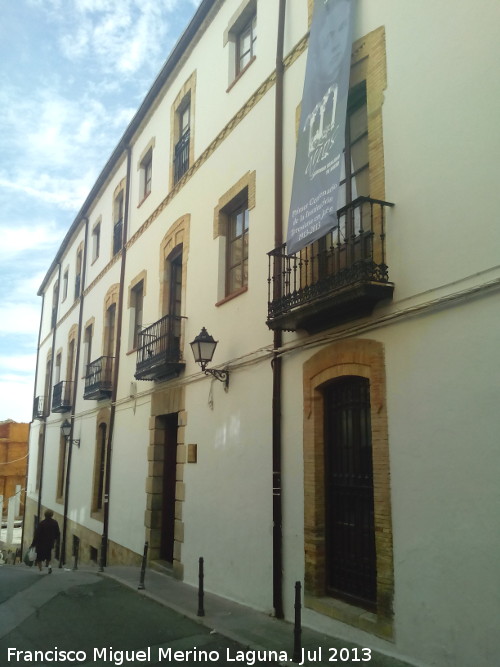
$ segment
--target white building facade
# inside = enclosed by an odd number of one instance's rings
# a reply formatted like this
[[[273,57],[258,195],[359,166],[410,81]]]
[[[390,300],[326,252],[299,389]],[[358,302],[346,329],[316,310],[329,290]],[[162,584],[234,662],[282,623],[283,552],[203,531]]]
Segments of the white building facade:
[[[496,622],[500,611],[498,560],[500,553],[499,427],[500,229],[496,221],[496,165],[500,142],[494,123],[500,112],[500,84],[490,73],[500,51],[497,34],[500,7],[492,0],[471,4],[358,0],[355,5],[346,141],[345,198],[334,233],[291,256],[284,245],[313,1],[203,0],[75,218],[39,290],[43,298],[30,451],[25,530],[27,542],[44,508],[53,509],[64,534],[63,555],[68,562],[75,547],[82,562],[138,564],[148,541],[149,557],[188,583],[197,583],[199,557],[204,557],[206,590],[292,620],[295,581],[303,582],[304,625],[374,648],[419,665],[491,665],[497,654]],[[208,369],[224,371],[223,379],[201,372],[189,346],[203,327],[219,342]],[[67,439],[60,434],[65,419],[72,428]]]

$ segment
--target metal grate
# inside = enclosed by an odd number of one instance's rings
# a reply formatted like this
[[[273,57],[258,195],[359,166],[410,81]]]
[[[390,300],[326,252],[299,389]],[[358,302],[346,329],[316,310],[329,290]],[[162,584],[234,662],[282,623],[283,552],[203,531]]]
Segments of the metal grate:
[[[113,235],[113,256],[117,254],[121,250],[123,243],[123,222],[121,218],[114,224]]]
[[[371,436],[369,381],[363,377],[348,376],[337,380],[327,387],[324,394],[325,408],[325,474],[326,520],[326,592],[372,609],[376,606],[376,562],[374,518],[373,474]]]
[[[136,372],[135,377],[139,379],[158,379],[164,375],[168,375],[170,371],[177,370],[181,360],[180,342],[182,318],[181,316],[166,315],[153,324],[141,330],[138,334],[138,342]]]
[[[295,308],[328,296],[348,286],[363,282],[389,283],[385,254],[385,208],[393,206],[391,203],[366,197],[359,197],[354,201],[338,210],[336,215],[337,221],[335,226],[325,237],[294,254],[287,254],[286,243],[269,253],[268,300],[269,306],[268,315],[269,321]]]
[[[174,155],[174,183],[177,183],[184,174],[185,174],[189,167],[190,130],[187,130],[181,137],[175,146]]]
[[[103,356],[88,364],[85,379],[84,398],[102,398],[107,395],[111,395],[112,389],[112,378],[114,357]]]
[[[53,412],[63,412],[70,411],[72,406],[73,381],[62,381],[53,386],[52,407]]]

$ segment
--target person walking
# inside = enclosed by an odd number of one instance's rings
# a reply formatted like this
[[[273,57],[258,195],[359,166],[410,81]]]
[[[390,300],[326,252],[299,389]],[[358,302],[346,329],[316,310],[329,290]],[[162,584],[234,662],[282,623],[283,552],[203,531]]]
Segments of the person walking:
[[[36,551],[36,563],[41,573],[44,560],[48,569],[48,574],[52,573],[51,560],[52,550],[56,542],[59,543],[60,535],[59,525],[53,517],[53,511],[49,509],[44,512],[45,519],[40,522],[36,529],[33,541],[31,545]]]

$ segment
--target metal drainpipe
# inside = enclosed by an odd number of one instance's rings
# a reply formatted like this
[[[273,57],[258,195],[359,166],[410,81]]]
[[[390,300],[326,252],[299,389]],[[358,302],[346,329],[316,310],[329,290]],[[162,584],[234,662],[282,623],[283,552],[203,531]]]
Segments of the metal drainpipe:
[[[102,566],[107,565],[108,536],[109,532],[109,509],[110,491],[112,448],[116,407],[117,389],[119,373],[119,364],[121,344],[121,337],[123,306],[123,298],[126,260],[126,244],[128,233],[129,202],[130,192],[131,152],[130,146],[126,146],[127,158],[126,190],[125,203],[120,277],[118,305],[118,309],[116,321],[116,342],[113,372],[113,381],[111,401],[111,406],[109,430],[107,441],[106,456],[106,472],[105,477],[104,500],[103,532],[102,539]]]
[[[282,444],[281,413],[282,393],[281,395],[282,359],[277,353],[282,343],[282,330],[274,330],[274,353],[272,362],[273,382],[272,413],[272,452],[273,474],[273,604],[276,618],[284,619],[282,572],[283,565],[282,530],[282,465],[281,456]],[[275,115],[275,248],[281,247],[283,240],[283,213],[282,209],[283,187],[282,181],[283,157],[283,82],[284,68],[283,61],[286,0],[280,0],[279,11],[276,64]],[[279,266],[275,268],[274,299],[281,293],[281,271]]]
[[[56,301],[56,311],[54,321],[52,340],[52,358],[48,382],[46,381],[46,386],[49,392],[49,396],[47,396],[47,406],[51,405],[50,396],[50,389],[52,385],[53,370],[55,362],[55,344],[57,325],[57,318],[59,306],[60,281],[61,269],[61,262],[58,262],[58,277],[57,279],[58,289]],[[47,430],[46,425],[46,415],[43,420],[44,426],[41,457],[40,476],[37,513],[37,521],[40,521],[43,480],[43,474],[45,453],[46,437]],[[38,350],[37,367],[38,369],[39,354]],[[35,395],[36,393],[36,385],[35,387]]]
[[[84,292],[86,281],[87,248],[88,240],[88,217],[84,219],[85,225],[84,248],[82,262],[82,266],[80,296],[78,329],[78,342],[76,351],[75,366],[75,373],[73,385],[72,400],[72,412],[70,420],[71,426],[70,434],[68,440],[69,444],[66,473],[64,503],[63,525],[60,552],[59,567],[62,567],[66,562],[66,542],[67,522],[69,499],[72,454],[74,434],[74,424],[79,372],[81,343],[84,297]]]

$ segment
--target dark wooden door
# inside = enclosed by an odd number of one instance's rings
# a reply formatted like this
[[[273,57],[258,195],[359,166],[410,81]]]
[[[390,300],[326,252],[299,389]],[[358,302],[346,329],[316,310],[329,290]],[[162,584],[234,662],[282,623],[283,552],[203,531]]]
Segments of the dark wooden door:
[[[376,603],[376,561],[374,519],[373,475],[370,412],[370,392],[369,381],[363,377],[350,376],[339,379],[328,385],[324,393],[325,421],[326,576],[326,586],[328,593],[372,609]]]
[[[162,419],[164,427],[164,451],[162,509],[162,524],[160,550],[160,558],[169,562],[173,562],[174,538],[175,516],[176,461],[177,457],[177,424],[178,422],[177,413],[165,415]]]

